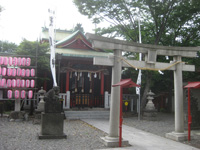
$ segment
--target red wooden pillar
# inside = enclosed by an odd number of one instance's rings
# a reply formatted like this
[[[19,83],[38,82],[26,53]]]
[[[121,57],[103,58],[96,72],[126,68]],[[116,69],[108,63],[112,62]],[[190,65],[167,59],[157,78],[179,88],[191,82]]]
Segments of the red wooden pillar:
[[[69,71],[67,71],[66,74],[66,92],[69,91]]]
[[[104,95],[104,74],[102,70],[101,75],[101,95]]]

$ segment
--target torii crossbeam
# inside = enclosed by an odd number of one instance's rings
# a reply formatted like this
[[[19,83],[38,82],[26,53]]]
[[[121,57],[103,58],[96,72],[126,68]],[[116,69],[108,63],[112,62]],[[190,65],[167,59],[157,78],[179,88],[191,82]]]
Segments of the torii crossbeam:
[[[93,61],[93,65],[101,65],[112,66],[112,85],[113,85],[121,81],[121,75],[122,67],[128,67],[135,66],[136,68],[140,68],[156,70],[160,70],[164,68],[167,70],[174,70],[174,80],[175,102],[175,132],[167,133],[166,136],[168,138],[179,141],[180,140],[186,140],[187,136],[184,132],[184,128],[183,105],[183,94],[182,75],[182,71],[195,71],[195,65],[186,65],[181,61],[182,57],[196,57],[197,53],[200,49],[199,47],[173,47],[152,45],[142,44],[107,38],[88,33],[87,32],[86,37],[93,42],[92,43],[93,48],[108,49],[114,51],[114,58],[105,58],[95,57]],[[119,121],[120,91],[120,87],[111,87],[111,101],[110,114],[109,135],[105,138],[105,142],[107,146],[113,146],[118,145],[118,140],[119,135],[118,131]],[[145,56],[145,61],[139,61],[127,60],[122,57],[122,51],[125,51],[139,53],[143,53]],[[173,58],[173,62],[167,63],[156,62],[157,55],[172,56]]]

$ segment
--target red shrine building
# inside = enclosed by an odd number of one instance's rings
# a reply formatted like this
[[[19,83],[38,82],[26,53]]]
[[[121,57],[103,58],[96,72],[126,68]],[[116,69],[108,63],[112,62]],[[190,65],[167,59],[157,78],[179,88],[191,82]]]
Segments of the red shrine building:
[[[70,96],[70,100],[68,108],[79,107],[104,107],[104,94],[106,90],[110,94],[111,86],[111,67],[93,65],[93,57],[108,57],[109,53],[105,51],[100,49],[96,49],[92,48],[91,41],[87,40],[83,33],[79,31],[73,32],[68,31],[64,30],[56,30],[56,42],[55,47],[57,67],[56,70],[57,78],[57,82],[60,87],[60,93],[68,93]],[[44,27],[41,36],[41,42],[48,42],[48,29]],[[44,84],[44,89],[48,91],[48,84],[46,81]]]

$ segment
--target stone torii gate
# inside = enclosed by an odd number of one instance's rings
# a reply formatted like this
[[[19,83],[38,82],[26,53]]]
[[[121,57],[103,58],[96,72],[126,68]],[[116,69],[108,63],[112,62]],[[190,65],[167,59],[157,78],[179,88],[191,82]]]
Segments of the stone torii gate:
[[[129,67],[131,66],[139,69],[152,70],[173,70],[174,72],[175,109],[175,131],[166,134],[166,137],[178,141],[187,139],[187,134],[184,133],[184,126],[183,103],[183,94],[182,75],[182,71],[195,71],[195,65],[187,65],[182,62],[182,57],[196,57],[197,53],[200,49],[199,47],[173,47],[152,45],[142,44],[132,42],[128,42],[120,40],[103,37],[88,33],[87,32],[86,37],[93,42],[92,43],[93,48],[108,49],[114,51],[114,58],[105,58],[95,57],[93,60],[93,64],[96,65],[112,66],[112,85],[113,85],[121,81],[121,75],[122,67]],[[111,100],[110,115],[109,130],[109,134],[104,140],[107,146],[117,146],[119,141],[118,140],[119,134],[118,130],[119,122],[120,90],[120,87],[111,87]],[[145,61],[141,61],[129,60],[122,58],[122,51],[132,52],[139,53],[143,53],[145,56]],[[172,56],[174,61],[169,63],[156,62],[157,55]]]

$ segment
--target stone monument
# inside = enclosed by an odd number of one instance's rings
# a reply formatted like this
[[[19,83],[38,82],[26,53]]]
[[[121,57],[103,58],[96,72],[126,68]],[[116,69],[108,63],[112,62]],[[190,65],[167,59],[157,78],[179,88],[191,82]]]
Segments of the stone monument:
[[[45,102],[44,112],[42,112],[41,117],[41,131],[38,136],[40,140],[41,139],[58,139],[67,138],[66,133],[65,135],[63,131],[64,125],[64,114],[62,111],[61,104],[59,101],[59,97],[58,95],[60,90],[58,86],[54,86],[52,89],[47,92],[44,98]]]
[[[152,101],[154,98],[153,97],[155,94],[150,90],[147,94],[147,99],[148,101],[144,110],[143,117],[143,119],[153,121],[157,120],[157,110],[154,105]]]

